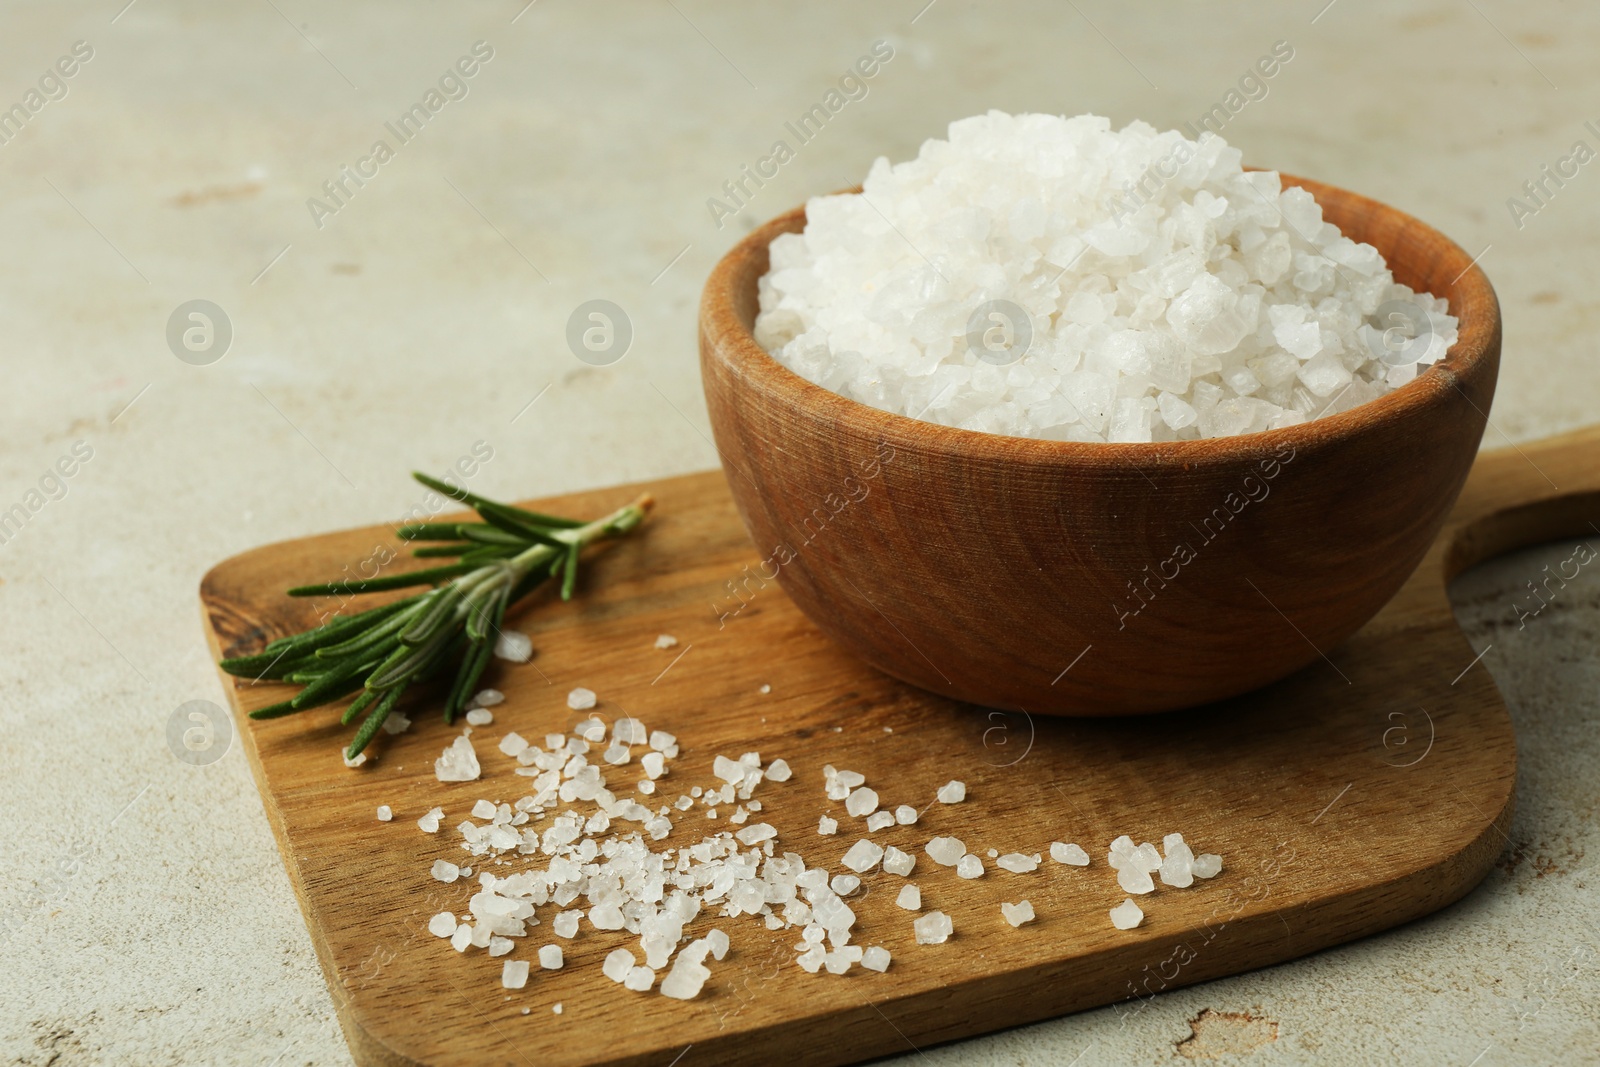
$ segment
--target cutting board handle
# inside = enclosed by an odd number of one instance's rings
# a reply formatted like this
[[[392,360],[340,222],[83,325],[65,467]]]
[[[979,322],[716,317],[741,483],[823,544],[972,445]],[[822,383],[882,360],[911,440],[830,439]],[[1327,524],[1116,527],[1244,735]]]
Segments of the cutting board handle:
[[[1447,525],[1447,548],[1444,564],[1446,581],[1486,559],[1528,546],[1575,537],[1587,547],[1588,560],[1600,551],[1600,426],[1591,426],[1524,445],[1516,445],[1480,454]]]

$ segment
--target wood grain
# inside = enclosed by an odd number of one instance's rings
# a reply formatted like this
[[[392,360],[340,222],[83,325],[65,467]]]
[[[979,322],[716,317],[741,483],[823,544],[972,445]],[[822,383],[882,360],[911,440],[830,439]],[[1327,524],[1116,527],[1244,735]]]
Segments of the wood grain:
[[[803,208],[754,230],[727,254],[706,283],[700,315],[701,368],[710,418],[734,499],[769,572],[825,633],[887,673],[946,696],[1036,714],[1129,714],[1162,711],[1229,697],[1285,676],[1352,634],[1392,597],[1432,542],[1474,459],[1493,394],[1500,349],[1500,315],[1493,288],[1467,253],[1432,227],[1376,201],[1320,183],[1283,176],[1311,192],[1343,234],[1381,250],[1399,282],[1447,298],[1462,327],[1448,357],[1409,384],[1356,409],[1286,429],[1228,438],[1157,444],[1091,444],[1005,437],[928,423],[873,409],[807,382],[771,358],[750,335],[771,239],[804,227]]]
[[[379,739],[377,758],[355,772],[342,767],[337,711],[238,726],[354,1056],[361,1064],[662,1064],[853,1063],[1116,1001],[1135,1014],[1148,994],[1294,958],[1422,916],[1461,897],[1487,872],[1509,826],[1515,774],[1514,735],[1500,695],[1452,619],[1444,586],[1453,574],[1486,556],[1545,539],[1591,534],[1600,509],[1600,431],[1481,456],[1444,530],[1391,604],[1352,637],[1298,673],[1255,694],[1181,713],[1121,719],[1028,718],[952,702],[874,671],[827,639],[775,584],[746,577],[758,563],[719,473],[649,483],[660,504],[645,532],[596,556],[581,601],[539,604],[516,620],[539,649],[532,664],[491,668],[508,701],[476,736],[486,775],[479,783],[437,783],[430,763],[455,734],[419,705],[410,733]],[[822,795],[823,763],[862,771],[888,804],[926,805],[948,778],[968,782],[967,803],[928,806],[919,825],[882,830],[874,839],[916,852],[924,905],[952,915],[957,933],[943,946],[915,946],[910,916],[892,903],[901,879],[878,872],[866,877],[857,940],[894,953],[889,972],[808,976],[791,962],[796,931],[770,933],[749,920],[722,920],[734,947],[695,1002],[627,992],[598,974],[604,954],[637,939],[587,930],[568,944],[565,970],[535,973],[525,991],[499,989],[500,960],[456,953],[424,930],[435,910],[464,910],[469,890],[430,879],[433,859],[458,857],[447,836],[421,834],[414,819],[439,803],[452,827],[478,797],[512,801],[527,788],[493,746],[508,729],[535,737],[573,724],[563,694],[579,683],[597,690],[606,718],[627,712],[678,735],[684,749],[660,795],[670,800],[708,778],[712,756],[753,750],[791,762],[796,778],[758,791],[784,847],[831,868],[862,830]],[[200,590],[213,651],[240,654],[314,619],[314,604],[281,597],[283,587],[365,559],[388,532],[378,526],[267,546],[221,563]],[[1141,898],[1146,923],[1129,933],[1113,930],[1105,913],[1123,899],[1103,854],[1116,834],[1152,841],[1174,829],[1227,862],[1216,880]],[[1078,841],[1093,864],[963,880],[919,854],[931,835],[955,834],[974,851],[1046,851],[1051,840]],[[596,515],[636,494],[630,486],[540,502],[545,510]],[[223,678],[239,713],[280,698],[284,689]],[[726,826],[695,811],[662,844],[683,845]],[[1001,921],[1000,901],[1032,901],[1040,921],[1015,931]],[[508,958],[529,960],[552,936],[542,924]],[[816,836],[817,818],[830,809],[842,819],[838,837]],[[886,491],[909,473],[889,465],[881,475]],[[654,649],[657,633],[677,635],[678,649]],[[374,808],[392,804],[395,822],[376,823]],[[1301,621],[1294,610],[1279,625],[1292,635]]]

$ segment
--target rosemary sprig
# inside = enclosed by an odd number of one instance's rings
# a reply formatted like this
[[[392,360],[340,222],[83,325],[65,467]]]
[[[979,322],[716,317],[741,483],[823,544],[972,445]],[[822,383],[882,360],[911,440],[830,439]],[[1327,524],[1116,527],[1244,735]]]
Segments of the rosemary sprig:
[[[414,551],[415,556],[452,558],[456,561],[404,574],[300,586],[287,590],[290,596],[346,595],[432,585],[427,591],[270,642],[261,653],[221,660],[220,667],[231,674],[262,680],[283,680],[304,686],[293,698],[252,712],[252,719],[274,718],[324,705],[360,691],[340,719],[345,725],[362,718],[345,756],[352,760],[368,745],[410,685],[437,675],[450,662],[460,663],[443,708],[445,721],[452,724],[472,694],[488,662],[507,608],[548,580],[558,579],[563,601],[574,595],[580,553],[591,543],[628,534],[642,522],[653,502],[647,494],[592,523],[552,516],[496,502],[416,472],[419,483],[475,509],[483,522],[407,524],[395,531],[404,540],[430,542]]]

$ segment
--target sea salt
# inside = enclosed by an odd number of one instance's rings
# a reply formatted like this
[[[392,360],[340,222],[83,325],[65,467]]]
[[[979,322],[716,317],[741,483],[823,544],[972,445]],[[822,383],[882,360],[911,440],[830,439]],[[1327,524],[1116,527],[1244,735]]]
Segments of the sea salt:
[[[439,882],[450,883],[456,881],[460,874],[460,870],[457,865],[441,859],[434,862],[431,869],[431,876]]]
[[[1122,903],[1110,910],[1109,915],[1114,926],[1120,930],[1127,930],[1136,927],[1143,921],[1144,913],[1132,899],[1125,899]]]
[[[1203,854],[1196,857],[1191,868],[1195,877],[1203,879],[1209,879],[1216,876],[1222,870],[1222,860],[1220,856],[1213,854]]]
[[[661,634],[656,639],[654,644],[656,649],[669,649],[677,646],[678,642],[677,638],[671,635],[665,634]]]
[[[557,914],[552,923],[553,931],[559,936],[570,939],[578,933],[582,913],[578,911],[564,911]]]
[[[941,911],[932,911],[916,919],[913,924],[915,938],[918,944],[939,944],[945,942],[953,932],[953,925],[949,917]]]
[[[996,862],[997,866],[1005,870],[1015,873],[1025,873],[1033,871],[1038,867],[1040,860],[1038,855],[1027,855],[1016,853],[1009,853],[999,857]]]
[[[958,838],[950,837],[935,837],[929,841],[925,848],[926,854],[937,863],[943,866],[955,866],[966,854],[965,846]]]
[[[937,798],[941,803],[952,804],[964,801],[966,797],[966,784],[960,781],[952,780],[938,790]]]
[[[915,863],[915,857],[892,846],[885,849],[882,861],[882,869],[888,873],[903,876],[909,875],[913,870]]]
[[[465,718],[468,724],[474,726],[484,726],[492,724],[494,717],[492,712],[484,708],[474,708],[467,711]]]
[[[880,946],[873,946],[868,948],[863,952],[860,962],[861,966],[865,969],[881,973],[886,971],[891,961],[891,956],[887,949]]]
[[[836,834],[838,825],[836,820],[826,815],[819,818],[818,834],[826,836]]]
[[[920,888],[913,883],[907,882],[901,889],[897,896],[896,905],[905,910],[912,911],[921,910],[921,895]]]
[[[530,660],[532,652],[532,641],[526,634],[512,630],[501,630],[494,645],[494,656],[513,662],[524,663]]]
[[[860,887],[861,881],[858,876],[850,874],[841,874],[833,877],[829,884],[832,891],[842,897],[846,897],[852,894]]]
[[[602,966],[602,972],[613,981],[619,983],[624,981],[636,965],[636,960],[632,953],[625,949],[616,949],[607,955]]]
[[[894,825],[896,821],[892,813],[885,810],[879,810],[868,816],[865,824],[868,832],[876,832]]]
[[[1163,841],[1164,859],[1159,868],[1159,873],[1162,883],[1179,888],[1189,887],[1194,882],[1193,867],[1195,857],[1189,845],[1184,842],[1181,834],[1175,833],[1167,835]]]
[[[900,805],[894,811],[894,821],[900,825],[909,825],[914,824],[918,821],[919,815],[917,809],[909,805]]]
[[[438,938],[447,938],[453,935],[458,925],[458,921],[453,913],[446,911],[435,914],[430,920],[428,926],[429,932]]]
[[[439,807],[434,807],[417,820],[417,825],[425,833],[436,833],[439,829],[444,810]]]
[[[862,787],[853,790],[846,799],[846,812],[855,818],[868,815],[875,811],[878,805],[878,795],[873,789]]]
[[[863,838],[852,845],[842,858],[841,863],[850,870],[859,874],[870,870],[878,864],[884,854],[884,849],[870,840]]]
[[[481,768],[474,748],[469,737],[464,734],[457,737],[435,762],[435,771],[437,779],[444,782],[460,782],[477,780],[481,774]]]
[[[1050,846],[1050,854],[1052,859],[1063,864],[1077,866],[1087,866],[1090,861],[1088,854],[1077,844],[1057,842],[1053,842]]]
[[[530,747],[530,743],[515,732],[510,732],[502,738],[498,746],[499,750],[505,755],[512,758],[516,758]]]
[[[961,857],[956,866],[957,875],[964,879],[975,879],[983,876],[985,870],[982,860],[974,854],[968,854]]]
[[[1032,921],[1036,918],[1033,907],[1029,901],[1025,899],[1015,904],[1007,903],[1001,903],[1001,911],[1004,918],[1013,928],[1018,927]]]
[[[530,966],[528,960],[516,961],[508,960],[503,964],[502,973],[502,984],[503,988],[516,990],[524,988],[528,981]]]
[[[567,705],[569,709],[577,711],[589,710],[596,706],[597,698],[595,692],[583,687],[578,687],[571,690],[567,697]],[[603,740],[603,724],[602,724],[600,737],[586,737],[589,741]]]
[[[765,774],[766,779],[775,782],[785,782],[791,778],[792,772],[786,761],[782,759],[777,759],[772,761],[767,768]]]
[[[880,157],[865,178],[863,193],[812,198],[804,233],[781,235],[770,244],[770,270],[760,281],[755,340],[801,377],[873,407],[969,430],[1074,441],[1159,442],[1231,435],[1287,426],[1363,404],[1408,381],[1444,356],[1458,332],[1446,302],[1396,284],[1377,249],[1342,237],[1308,192],[1283,186],[1276,172],[1243,172],[1240,152],[1207,131],[1196,142],[1138,121],[1114,132],[1106,118],[991,113],[951,123],[947,140],[926,141],[916,159],[892,165]]]
[[[376,810],[376,817],[378,821],[387,822],[392,820],[393,816],[392,808],[388,805],[379,805]]]

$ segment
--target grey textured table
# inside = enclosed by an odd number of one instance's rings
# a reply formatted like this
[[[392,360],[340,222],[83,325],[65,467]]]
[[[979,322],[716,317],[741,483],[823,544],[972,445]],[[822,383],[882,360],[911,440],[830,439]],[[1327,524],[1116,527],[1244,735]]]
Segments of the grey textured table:
[[[1280,39],[1295,56],[1223,131],[1253,161],[1352,187],[1425,217],[1482,257],[1506,308],[1505,366],[1486,444],[1529,439],[1594,421],[1600,382],[1593,350],[1600,173],[1592,163],[1528,212],[1506,202],[1593,132],[1600,9],[1481,0],[1264,4],[811,4],[802,11],[686,0],[609,4],[190,3],[108,0],[93,5],[5,4],[0,42],[0,122],[0,310],[6,330],[0,506],[42,504],[0,546],[0,811],[5,854],[0,870],[0,1061],[19,1064],[348,1063],[310,943],[239,749],[202,768],[179,763],[166,746],[167,721],[184,701],[221,698],[196,617],[195,583],[211,562],[262,542],[388,518],[412,498],[407,469],[443,469],[481,438],[496,450],[477,481],[489,493],[523,497],[713,466],[698,386],[693,321],[701,279],[746,228],[816,193],[854,183],[877,154],[903,159],[950,120],[986,109],[1094,112],[1170,126],[1199,117]],[[1222,1056],[1262,1063],[1594,1063],[1600,1040],[1593,870],[1597,848],[1600,580],[1589,570],[1523,630],[1510,606],[1541,566],[1571,552],[1561,544],[1496,561],[1459,581],[1457,609],[1512,706],[1523,756],[1516,823],[1501,865],[1467,900],[1421,923],[1307,959],[1160,997],[1126,1023],[1110,1008],[925,1053],[938,1064],[1154,1063]],[[894,57],[741,207],[722,191],[880,39]],[[635,334],[625,361],[602,369],[575,361],[563,338],[573,308],[599,297],[624,307]],[[209,366],[174,359],[166,334],[173,310],[194,298],[214,301],[232,326],[230,351]],[[492,52],[421,127],[385,134],[479,40]],[[79,443],[61,485],[44,476]]]

